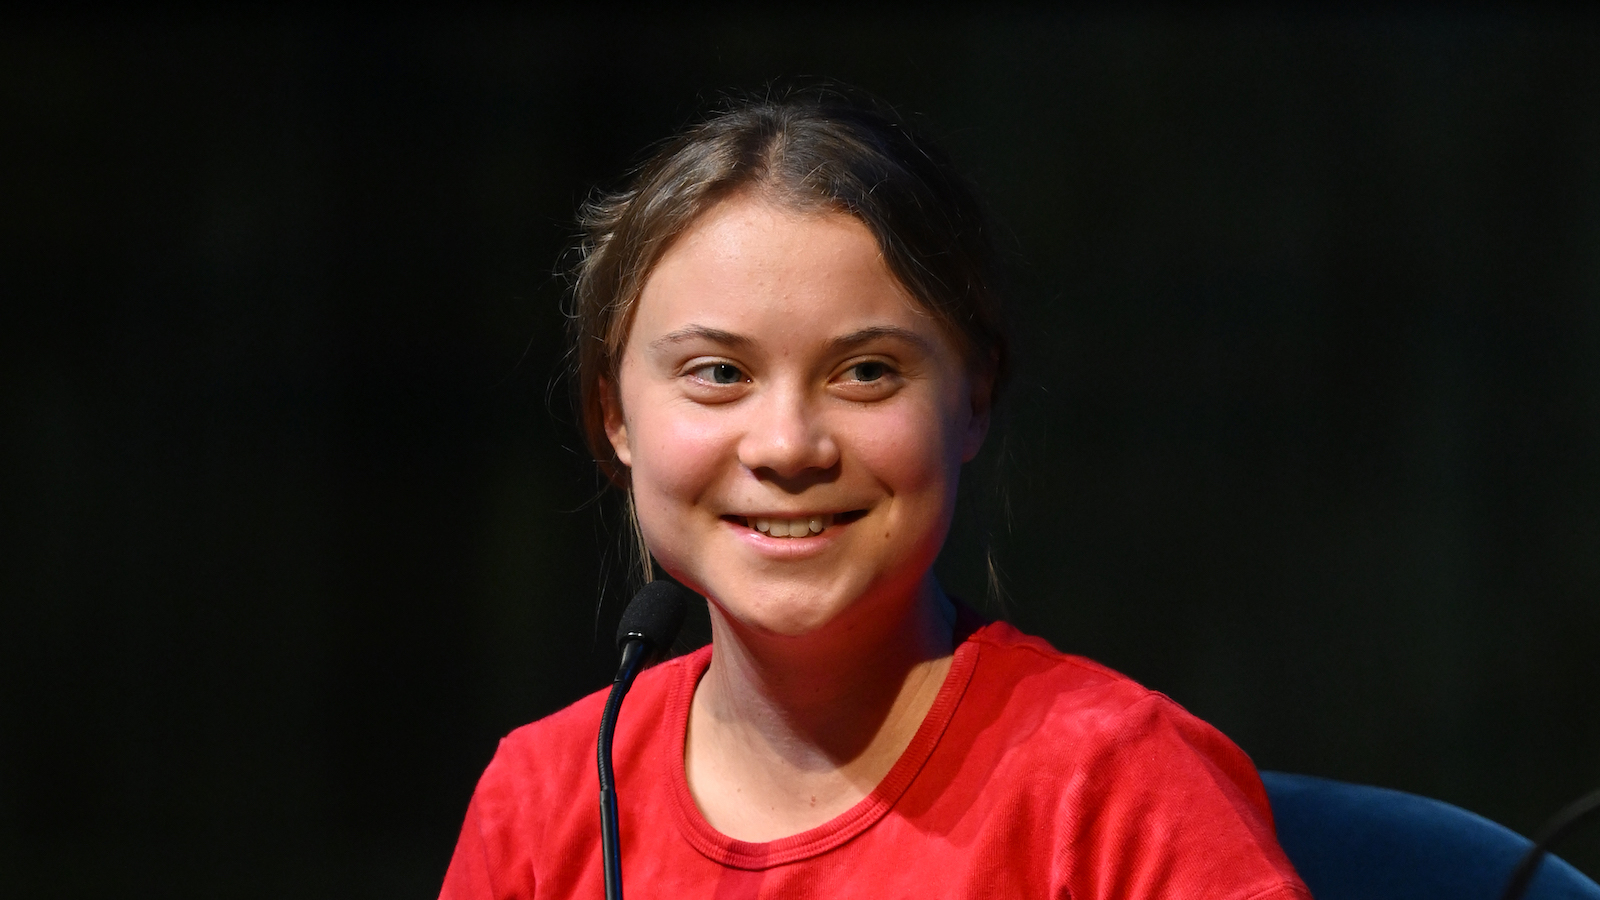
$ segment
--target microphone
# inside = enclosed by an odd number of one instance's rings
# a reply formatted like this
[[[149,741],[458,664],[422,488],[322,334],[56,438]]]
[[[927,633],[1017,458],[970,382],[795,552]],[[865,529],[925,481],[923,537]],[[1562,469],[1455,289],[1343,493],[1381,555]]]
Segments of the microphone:
[[[691,591],[671,581],[655,581],[645,585],[631,600],[622,617],[617,634],[617,644],[621,654],[621,661],[604,709],[598,739],[598,768],[599,776],[602,850],[606,900],[623,900],[617,806],[612,755],[612,743],[621,705],[635,678],[653,656],[665,651],[675,638],[684,618]]]

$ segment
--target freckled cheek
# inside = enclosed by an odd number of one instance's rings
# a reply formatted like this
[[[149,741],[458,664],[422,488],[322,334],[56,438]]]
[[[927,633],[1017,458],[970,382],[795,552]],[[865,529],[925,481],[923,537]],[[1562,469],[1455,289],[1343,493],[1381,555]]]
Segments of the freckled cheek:
[[[939,488],[950,481],[952,475],[947,436],[941,422],[917,411],[895,412],[863,420],[853,428],[850,442],[858,462],[894,493],[905,494]]]
[[[956,473],[960,458],[952,455],[943,418],[926,409],[909,407],[895,410],[878,409],[850,427],[848,442],[855,465],[889,493],[888,515],[879,521],[880,530],[862,536],[876,546],[877,586],[882,589],[897,590],[921,580],[942,546],[955,500]]]
[[[634,421],[635,432],[633,470],[636,490],[647,490],[680,502],[692,502],[722,477],[729,455],[728,448],[736,445],[736,439],[713,417],[686,415],[652,415],[647,413]]]

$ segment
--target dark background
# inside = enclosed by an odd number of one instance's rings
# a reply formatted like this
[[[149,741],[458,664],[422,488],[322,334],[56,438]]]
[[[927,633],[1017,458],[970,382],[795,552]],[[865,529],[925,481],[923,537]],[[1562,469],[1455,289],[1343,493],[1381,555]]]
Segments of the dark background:
[[[500,735],[609,681],[611,631],[626,593],[561,385],[557,265],[578,201],[726,90],[785,76],[828,75],[858,84],[925,118],[986,193],[1007,231],[1020,368],[942,569],[956,593],[982,598],[981,541],[991,532],[1018,624],[1163,690],[1234,737],[1260,764],[1442,797],[1527,833],[1600,779],[1600,19],[1567,13],[1378,8],[1342,15],[928,11],[873,14],[849,6],[741,16],[555,16],[513,9],[130,15],[79,11],[0,22],[0,361],[6,534],[0,579],[0,879],[20,897],[433,897],[473,784]],[[1592,827],[1565,855],[1600,874],[1600,839]]]

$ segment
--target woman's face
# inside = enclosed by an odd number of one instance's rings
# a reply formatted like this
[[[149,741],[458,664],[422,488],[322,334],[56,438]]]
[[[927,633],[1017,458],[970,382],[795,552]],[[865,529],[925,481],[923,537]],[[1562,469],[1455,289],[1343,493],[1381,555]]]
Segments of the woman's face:
[[[913,302],[888,269],[868,228],[847,214],[797,212],[755,198],[735,197],[710,210],[668,250],[645,283],[622,356],[616,398],[607,402],[607,432],[621,462],[629,467],[639,522],[654,557],[676,578],[707,597],[740,626],[772,634],[801,636],[857,614],[878,614],[918,598],[950,524],[960,464],[976,455],[987,427],[988,386],[974,383],[958,351],[935,319]]]

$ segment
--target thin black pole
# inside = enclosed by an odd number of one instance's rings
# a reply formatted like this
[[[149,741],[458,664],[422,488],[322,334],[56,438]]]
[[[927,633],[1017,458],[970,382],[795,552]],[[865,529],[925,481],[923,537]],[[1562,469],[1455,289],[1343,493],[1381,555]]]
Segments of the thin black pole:
[[[630,640],[623,647],[622,659],[603,713],[598,740],[598,759],[602,853],[606,900],[622,900],[623,895],[616,791],[612,755],[613,738],[623,699],[643,665],[647,647],[644,641]]]
[[[1600,809],[1600,789],[1568,805],[1555,815],[1534,838],[1533,845],[1526,853],[1515,869],[1502,895],[1502,900],[1519,900],[1530,884],[1540,864],[1547,853],[1579,823]]]

